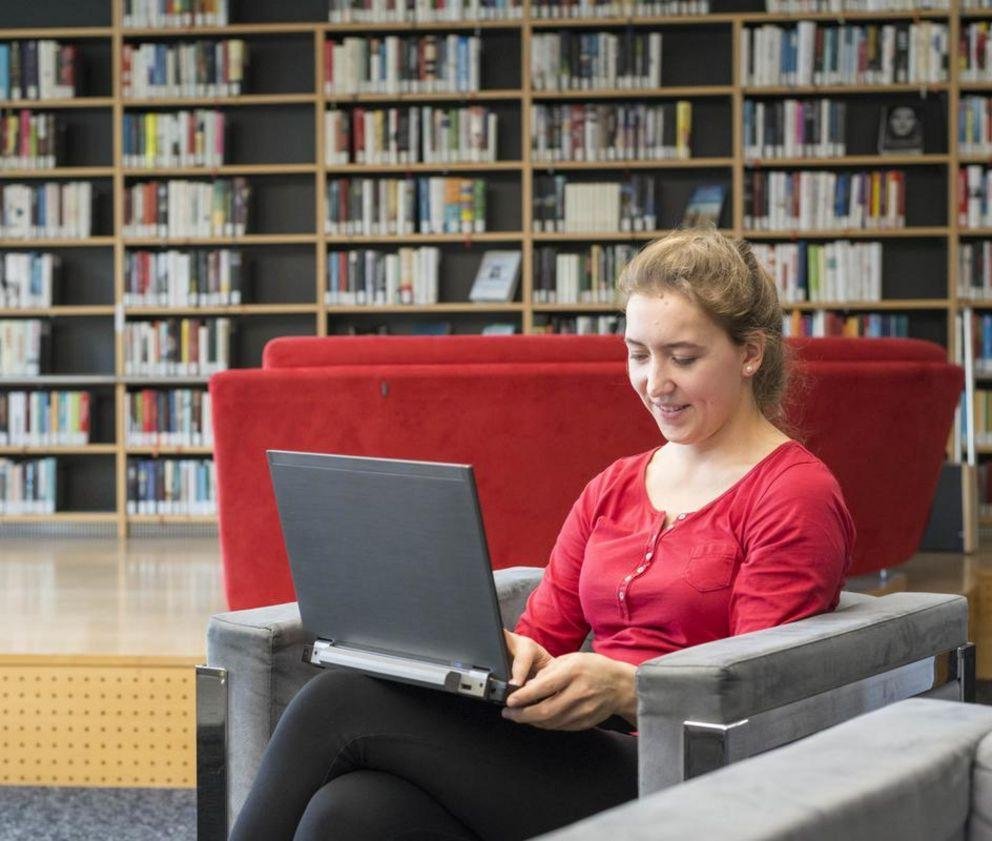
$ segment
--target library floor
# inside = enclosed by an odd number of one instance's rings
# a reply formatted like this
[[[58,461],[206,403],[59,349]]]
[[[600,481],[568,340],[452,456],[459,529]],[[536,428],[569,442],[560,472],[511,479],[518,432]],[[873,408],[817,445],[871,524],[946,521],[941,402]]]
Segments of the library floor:
[[[0,785],[189,789],[195,785],[193,665],[204,660],[204,629],[209,615],[224,609],[217,540],[212,538],[109,539],[43,538],[0,540]],[[979,678],[992,677],[992,541],[975,555],[921,554],[887,576],[852,579],[848,588],[878,593],[906,589],[967,594],[972,606],[972,639],[978,643]]]

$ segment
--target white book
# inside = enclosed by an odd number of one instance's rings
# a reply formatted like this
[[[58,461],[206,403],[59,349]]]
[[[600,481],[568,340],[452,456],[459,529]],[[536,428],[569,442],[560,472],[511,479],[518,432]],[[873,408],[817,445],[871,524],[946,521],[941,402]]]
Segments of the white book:
[[[488,250],[484,252],[469,295],[469,300],[476,302],[511,302],[515,296],[520,274],[521,252],[517,250]]]

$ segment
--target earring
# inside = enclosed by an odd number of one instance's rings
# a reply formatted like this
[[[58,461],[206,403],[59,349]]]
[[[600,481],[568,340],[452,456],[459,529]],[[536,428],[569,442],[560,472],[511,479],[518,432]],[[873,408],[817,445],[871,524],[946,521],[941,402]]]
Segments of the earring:
[[[751,374],[753,370],[753,366],[749,365],[744,368],[746,374]]]

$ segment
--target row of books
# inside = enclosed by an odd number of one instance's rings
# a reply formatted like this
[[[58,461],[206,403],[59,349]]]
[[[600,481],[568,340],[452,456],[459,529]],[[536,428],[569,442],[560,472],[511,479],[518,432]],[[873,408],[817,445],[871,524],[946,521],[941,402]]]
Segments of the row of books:
[[[992,390],[986,389],[976,389],[974,393],[974,414],[973,421],[975,432],[975,443],[980,446],[986,446],[992,444]],[[986,497],[986,502],[990,498]]]
[[[54,285],[59,273],[61,262],[58,255],[50,253],[28,252],[5,252],[0,255],[0,308],[46,308],[52,305]]]
[[[216,514],[216,477],[213,461],[209,459],[136,459],[128,459],[126,474],[127,499],[126,513],[132,515],[182,515],[203,516]]]
[[[746,228],[761,231],[799,230],[884,229],[900,228],[906,225],[905,172],[900,170],[875,170],[866,172],[778,171],[754,170],[746,175],[744,183],[744,223]]]
[[[830,311],[818,311],[811,313],[794,311],[783,315],[783,335],[787,337],[798,337],[805,336],[814,337],[837,336],[877,338],[888,337],[908,337],[909,331],[908,314],[869,313],[851,315]]]
[[[209,375],[229,367],[231,322],[229,318],[171,318],[160,320],[126,322],[123,329],[124,375]]]
[[[85,391],[10,391],[0,393],[0,445],[25,446],[40,446],[59,445],[78,446],[88,444],[90,435],[90,393]]]
[[[756,243],[752,245],[756,258],[768,271],[775,282],[780,300],[784,303],[858,301],[877,301],[882,299],[882,244],[878,242],[854,242],[839,240],[827,243],[810,243],[804,241],[778,244]]]
[[[962,28],[958,52],[960,72],[959,77],[961,82],[971,82],[988,81],[992,76],[992,38],[990,38],[990,26],[988,21],[975,21]]]
[[[213,439],[211,415],[211,396],[207,389],[175,389],[144,389],[127,392],[125,407],[125,441],[128,446],[211,446]]]
[[[843,100],[821,98],[817,99],[783,99],[770,101],[746,99],[743,104],[743,140],[745,157],[750,159],[807,157],[826,158],[846,155],[846,127],[847,103]]]
[[[958,146],[960,154],[964,155],[992,153],[992,98],[985,96],[965,95],[960,98],[958,109]]]
[[[42,372],[43,351],[47,349],[47,338],[50,333],[50,324],[38,319],[0,319],[0,377],[9,376],[37,376]]]
[[[740,61],[742,83],[751,86],[784,86],[885,84],[906,83],[940,83],[948,80],[948,25],[934,21],[857,25],[838,25],[801,20],[794,27],[771,24],[746,28],[742,31]]]
[[[11,515],[50,514],[55,513],[57,493],[56,481],[57,471],[56,459],[52,457],[14,461],[0,457],[0,514]]]
[[[240,304],[243,281],[242,254],[239,250],[225,249],[199,250],[190,252],[174,250],[164,251],[133,250],[126,253],[122,302],[126,306],[174,306],[179,307],[233,305]]]
[[[961,242],[958,248],[958,296],[968,299],[992,299],[992,241],[985,240],[977,242]]]
[[[540,18],[568,18],[613,17],[629,18],[672,15],[704,15],[709,13],[710,7],[709,0],[573,0],[535,0],[531,4],[531,15]]]
[[[498,20],[517,19],[522,16],[522,7],[519,0],[328,0],[328,20],[333,23],[427,23],[474,20]]]
[[[56,238],[79,239],[91,236],[93,195],[91,182],[79,182],[7,183],[0,184],[0,206],[2,213],[0,220],[0,238],[18,239],[31,238]]]
[[[637,103],[618,104],[590,103],[534,104],[531,111],[531,139],[532,159],[536,161],[597,161],[643,159],[686,159],[691,157],[692,103],[686,99],[653,104]]]
[[[246,234],[251,187],[245,177],[238,176],[233,178],[218,178],[210,181],[172,180],[133,183],[124,189],[123,232],[125,236],[146,237],[156,236],[181,237],[238,236]]]
[[[447,177],[376,178],[328,178],[326,233],[334,235],[372,235],[425,233],[429,234],[486,232],[486,182],[482,179]]]
[[[655,31],[641,31],[627,28],[618,33],[609,31],[589,32],[566,30],[548,33],[533,33],[531,40],[531,81],[534,90],[543,91],[660,87],[662,80],[662,33]]]
[[[28,39],[0,43],[0,100],[46,100],[71,98],[75,96],[76,87],[78,54],[77,46],[48,39]]]
[[[972,313],[972,355],[975,362],[975,366],[978,371],[984,374],[992,373],[992,313]]]
[[[481,38],[476,35],[451,34],[447,35],[392,35],[381,37],[346,37],[339,41],[326,40],[324,50],[325,93],[332,96],[351,95],[361,93],[446,93],[479,91],[481,83]]]
[[[829,13],[852,12],[939,10],[949,8],[949,0],[766,0],[766,10],[771,13]],[[965,8],[969,2],[975,3],[979,0],[964,0]]]
[[[536,233],[547,232],[582,233],[589,232],[651,231],[656,229],[657,177],[652,174],[631,174],[619,181],[603,182],[571,182],[563,175],[535,177],[533,199],[533,228]]]
[[[0,169],[41,169],[55,167],[63,145],[61,142],[64,128],[55,113],[38,113],[25,109],[0,111]]]
[[[552,246],[543,246],[536,250],[534,261],[534,271],[533,302],[537,304],[556,303],[560,304],[593,303],[612,304],[615,300],[616,282],[623,268],[637,252],[637,247],[628,244],[608,245],[595,244],[581,252],[563,252]]]
[[[122,48],[121,80],[123,96],[136,99],[208,96],[214,97],[235,96],[242,94],[248,56],[247,43],[242,39],[201,39],[189,42],[125,43]]]
[[[981,165],[969,165],[958,169],[958,222],[961,227],[971,228],[992,226],[992,169]]]
[[[124,165],[128,167],[162,168],[196,166],[222,166],[225,161],[225,128],[226,118],[224,112],[216,109],[198,109],[173,112],[149,112],[141,113],[125,112],[122,117],[122,153]]]
[[[424,163],[487,162],[496,161],[497,151],[498,115],[486,106],[450,107],[425,105],[376,109],[357,107],[351,110],[333,108],[325,113],[325,161],[329,164],[385,164]]]
[[[437,247],[426,246],[417,248],[404,247],[393,253],[372,249],[327,252],[327,286],[324,301],[330,305],[427,305],[437,303],[440,251]]]
[[[220,26],[229,24],[228,0],[123,0],[123,27],[128,28],[186,28],[192,26]]]
[[[624,317],[619,314],[580,314],[576,315],[550,315],[545,323],[535,325],[534,333],[558,334],[605,335],[623,334],[624,329]]]

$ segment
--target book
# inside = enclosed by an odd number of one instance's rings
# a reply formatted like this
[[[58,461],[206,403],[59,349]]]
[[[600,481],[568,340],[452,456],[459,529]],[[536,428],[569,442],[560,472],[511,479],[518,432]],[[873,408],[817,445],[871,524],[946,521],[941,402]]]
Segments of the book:
[[[691,194],[684,211],[681,223],[682,227],[718,226],[723,205],[727,190],[723,184],[706,184],[696,186]]]
[[[517,250],[491,250],[484,253],[469,295],[470,300],[476,302],[504,302],[513,300],[519,279],[521,252]]]
[[[878,131],[878,154],[922,154],[924,150],[923,113],[921,108],[909,105],[896,105],[894,106],[885,106],[881,109]]]

